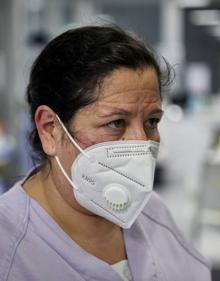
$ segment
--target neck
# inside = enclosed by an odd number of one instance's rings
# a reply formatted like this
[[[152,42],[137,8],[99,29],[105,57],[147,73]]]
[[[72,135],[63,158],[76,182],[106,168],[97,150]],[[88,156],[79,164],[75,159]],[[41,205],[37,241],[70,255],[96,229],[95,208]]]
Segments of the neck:
[[[77,204],[73,192],[71,188],[67,187],[63,184],[58,182],[62,187],[57,186],[52,170],[47,166],[46,166],[40,170],[40,171],[30,178],[25,182],[24,187],[25,191],[41,205],[54,219],[69,236],[74,237],[78,237],[86,239],[98,240],[108,239],[106,238],[113,237],[114,232],[119,230],[120,228],[112,223],[103,218],[93,214],[89,212]]]
[[[41,205],[51,216],[69,237],[73,239],[78,245],[91,254],[110,264],[113,264],[127,258],[123,235],[120,228],[112,223],[104,219],[89,212],[80,206],[76,201],[72,189],[58,180],[63,177],[60,177],[57,172],[53,172],[52,168],[46,166],[24,183],[24,187],[25,191]]]
[[[59,182],[54,180],[52,169],[46,167],[27,180],[24,184],[25,191],[41,205],[51,216],[69,237],[73,239],[78,245],[91,254],[110,264],[113,264],[127,258],[126,257],[126,252],[123,235],[121,229],[117,226],[101,217],[94,215],[78,205],[74,198],[74,195],[72,189]]]

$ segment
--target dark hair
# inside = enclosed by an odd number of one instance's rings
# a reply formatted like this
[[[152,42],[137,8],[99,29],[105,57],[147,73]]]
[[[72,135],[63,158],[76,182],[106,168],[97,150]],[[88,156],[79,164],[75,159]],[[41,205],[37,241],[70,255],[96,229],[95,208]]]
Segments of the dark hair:
[[[39,161],[47,158],[43,150],[34,121],[35,112],[38,107],[43,104],[48,106],[57,113],[63,122],[67,125],[77,111],[81,108],[93,102],[98,98],[95,92],[96,87],[102,83],[105,77],[115,70],[121,67],[126,67],[134,70],[147,67],[153,67],[156,71],[161,89],[162,82],[161,81],[162,77],[160,68],[152,51],[139,39],[117,27],[86,26],[65,32],[54,39],[45,47],[32,66],[29,84],[27,88],[27,100],[30,107],[31,118],[33,127],[30,136],[30,140]]]

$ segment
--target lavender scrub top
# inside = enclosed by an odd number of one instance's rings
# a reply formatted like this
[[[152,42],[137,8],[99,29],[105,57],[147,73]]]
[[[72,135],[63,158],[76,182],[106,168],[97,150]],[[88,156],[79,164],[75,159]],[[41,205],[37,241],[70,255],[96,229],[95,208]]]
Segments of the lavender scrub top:
[[[14,187],[0,197],[0,281],[104,281],[122,281],[121,277],[110,265],[87,252],[83,249],[67,235],[46,211],[34,200],[29,197],[22,187],[22,182],[18,182]],[[192,245],[185,240],[172,219],[169,212],[157,194],[153,192],[152,196],[142,213],[130,229],[123,231],[129,266],[134,281],[211,281],[210,270],[205,259],[194,249]]]

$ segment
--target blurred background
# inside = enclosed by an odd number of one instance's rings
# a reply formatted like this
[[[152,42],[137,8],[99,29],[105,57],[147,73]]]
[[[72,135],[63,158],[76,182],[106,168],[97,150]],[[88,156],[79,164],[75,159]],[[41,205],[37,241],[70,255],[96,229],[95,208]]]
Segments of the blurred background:
[[[213,267],[213,280],[220,280],[220,0],[41,0],[0,0],[0,193],[4,192],[12,186],[14,182],[21,179],[33,165],[30,155],[31,150],[27,141],[27,132],[30,127],[29,118],[24,96],[30,70],[33,61],[47,42],[67,29],[90,23],[97,24],[115,24],[137,34],[153,47],[160,57],[164,56],[174,68],[176,77],[171,87],[164,92],[164,107],[165,113],[160,126],[161,136],[161,147],[155,181],[155,188],[163,197],[181,230],[210,261]]]

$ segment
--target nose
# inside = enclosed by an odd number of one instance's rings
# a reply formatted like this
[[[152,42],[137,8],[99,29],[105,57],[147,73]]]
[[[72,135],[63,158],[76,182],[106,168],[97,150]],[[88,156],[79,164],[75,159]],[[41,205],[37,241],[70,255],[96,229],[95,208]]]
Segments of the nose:
[[[128,128],[127,129],[122,138],[122,139],[127,140],[146,140],[144,141],[148,140],[148,139],[147,135],[143,126],[132,126]]]
[[[153,129],[148,128],[148,130],[141,122],[136,122],[138,123],[130,124],[130,126],[126,127],[126,129],[121,139],[124,140],[142,140],[146,141],[151,140],[156,142],[160,142],[160,135],[157,127]]]

